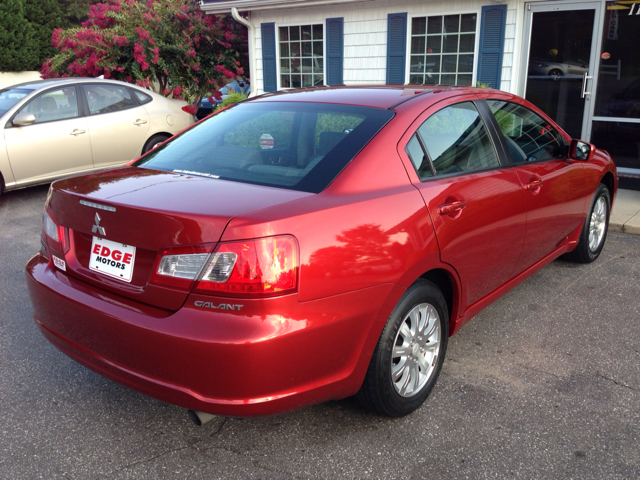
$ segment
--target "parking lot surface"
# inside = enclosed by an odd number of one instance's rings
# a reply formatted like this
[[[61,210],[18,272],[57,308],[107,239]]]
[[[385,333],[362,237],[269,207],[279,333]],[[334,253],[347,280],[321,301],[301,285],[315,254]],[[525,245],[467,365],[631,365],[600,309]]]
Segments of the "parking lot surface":
[[[402,419],[384,418],[365,412],[351,399],[330,402],[283,415],[259,419],[217,418],[202,427],[195,427],[183,408],[166,404],[120,386],[78,365],[48,343],[35,327],[24,278],[24,263],[39,249],[42,211],[48,185],[0,195],[0,479],[255,478],[513,478],[640,479],[640,236],[611,232],[599,261],[587,266],[555,261],[475,317],[451,340],[442,374],[430,398],[417,412]]]

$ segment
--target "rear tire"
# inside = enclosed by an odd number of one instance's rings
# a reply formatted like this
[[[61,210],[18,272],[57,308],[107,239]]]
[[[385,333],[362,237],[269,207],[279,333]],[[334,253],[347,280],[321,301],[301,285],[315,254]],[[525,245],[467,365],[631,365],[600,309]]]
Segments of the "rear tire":
[[[158,134],[151,137],[150,137],[143,148],[142,153],[143,154],[144,154],[153,149],[160,144],[169,138],[170,138],[170,136],[163,134]]]
[[[362,386],[356,398],[364,407],[373,412],[393,417],[402,417],[414,411],[421,406],[429,395],[435,384],[442,367],[448,342],[449,326],[447,306],[445,299],[438,287],[426,280],[419,280],[406,291],[392,312],[384,328],[374,352]]]
[[[588,214],[581,232],[577,247],[565,256],[568,260],[580,263],[590,263],[596,260],[601,252],[605,242],[608,229],[611,202],[609,191],[605,185],[600,184],[597,189]]]

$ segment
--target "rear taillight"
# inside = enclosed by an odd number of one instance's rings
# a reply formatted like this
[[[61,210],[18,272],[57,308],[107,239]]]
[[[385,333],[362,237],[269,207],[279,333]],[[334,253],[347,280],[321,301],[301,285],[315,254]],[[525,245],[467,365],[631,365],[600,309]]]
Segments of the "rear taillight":
[[[55,249],[63,253],[67,253],[69,249],[69,236],[67,228],[59,225],[49,210],[45,209],[43,216],[43,232],[48,244]]]
[[[216,250],[195,287],[195,291],[203,293],[215,293],[236,296],[268,296],[289,293],[295,291],[297,287],[298,253],[297,241],[294,237],[286,235],[256,239],[238,242],[221,243]]]
[[[297,241],[291,236],[278,236],[235,242],[220,243],[212,254],[210,245],[165,248],[161,252],[154,266],[151,283],[179,289],[196,291],[201,293],[218,294],[228,296],[271,296],[293,292],[297,289],[298,249]]]
[[[184,290],[189,290],[199,274],[211,252],[213,245],[195,245],[191,246],[169,247],[161,251],[155,263],[150,281],[152,284],[161,285]]]

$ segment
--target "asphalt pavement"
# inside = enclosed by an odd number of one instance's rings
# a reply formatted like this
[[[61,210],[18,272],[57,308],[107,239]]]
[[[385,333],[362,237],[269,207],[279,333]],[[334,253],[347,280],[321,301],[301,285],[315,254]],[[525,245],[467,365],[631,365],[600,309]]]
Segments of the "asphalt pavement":
[[[35,327],[24,279],[24,264],[38,250],[43,205],[48,186],[21,190],[0,196],[0,479],[175,479],[385,478],[473,479],[480,478],[560,479],[640,479],[640,236],[611,232],[599,260],[587,266],[557,260],[479,314],[451,339],[442,374],[430,398],[417,412],[402,419],[389,419],[365,412],[351,399],[334,401],[275,417],[243,420],[219,417],[202,427],[195,427],[183,409],[150,398],[111,382],[75,363],[48,343]]]

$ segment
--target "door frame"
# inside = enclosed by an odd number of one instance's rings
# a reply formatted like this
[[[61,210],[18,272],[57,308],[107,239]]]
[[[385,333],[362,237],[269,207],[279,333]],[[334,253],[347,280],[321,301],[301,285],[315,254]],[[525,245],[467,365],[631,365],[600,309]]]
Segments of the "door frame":
[[[590,139],[595,108],[595,95],[597,91],[598,74],[600,66],[600,48],[602,41],[603,20],[606,4],[603,0],[582,1],[576,0],[552,0],[554,1],[529,2],[525,3],[525,11],[522,48],[521,48],[518,89],[518,94],[524,98],[526,92],[528,65],[529,67],[530,48],[533,14],[539,12],[594,10],[594,22],[587,84],[585,88],[586,92],[581,139],[589,143]]]

